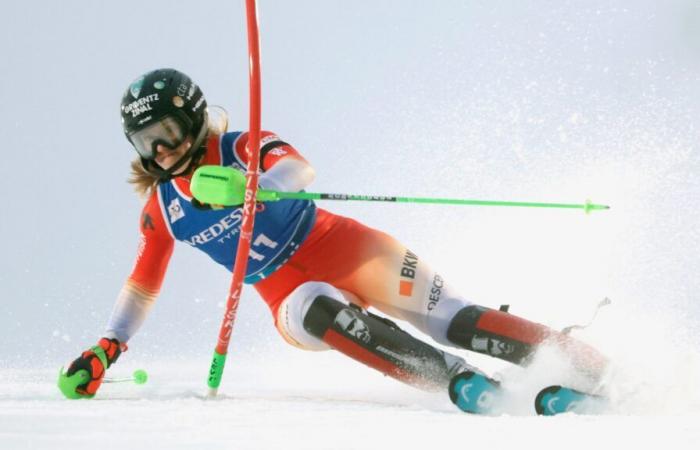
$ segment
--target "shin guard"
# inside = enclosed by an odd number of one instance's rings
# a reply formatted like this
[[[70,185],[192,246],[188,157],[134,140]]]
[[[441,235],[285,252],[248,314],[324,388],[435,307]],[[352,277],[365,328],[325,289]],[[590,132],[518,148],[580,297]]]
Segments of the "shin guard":
[[[439,350],[411,336],[389,320],[367,312],[354,305],[347,305],[330,297],[321,295],[315,298],[304,318],[304,328],[311,334],[319,338],[338,351],[387,375],[413,386],[428,390],[443,389],[447,387],[452,376],[468,367],[462,359]]]
[[[485,354],[520,365],[526,365],[541,344],[552,344],[564,352],[571,360],[575,367],[592,376],[600,376],[608,361],[593,348],[562,333],[540,324],[526,320],[503,311],[472,305],[460,310],[452,320],[448,329],[448,339],[455,344],[472,351]]]

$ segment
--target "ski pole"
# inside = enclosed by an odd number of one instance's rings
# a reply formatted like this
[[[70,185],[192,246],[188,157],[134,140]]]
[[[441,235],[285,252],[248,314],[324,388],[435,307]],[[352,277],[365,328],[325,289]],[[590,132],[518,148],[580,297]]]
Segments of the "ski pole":
[[[71,399],[92,398],[95,394],[78,393],[76,389],[80,386],[89,382],[91,377],[90,373],[85,369],[76,370],[71,376],[64,372],[63,366],[59,371],[58,383],[57,384],[60,390],[67,398]],[[133,372],[132,378],[103,378],[102,383],[133,382],[140,385],[146,383],[148,376],[144,370],[140,369]]]
[[[270,190],[258,189],[256,197],[257,201],[266,202],[288,199],[315,200],[364,201],[406,203],[439,204],[483,206],[525,207],[538,208],[581,209],[588,213],[595,210],[608,210],[611,206],[595,204],[588,200],[584,204],[483,200],[443,198],[409,197],[367,195],[293,192],[281,192]],[[242,172],[230,167],[209,165],[198,168],[195,172],[191,182],[191,190],[194,196],[200,202],[214,205],[233,206],[241,205],[244,201],[246,177]]]
[[[125,378],[106,378],[108,377],[103,378],[103,383],[113,383],[128,382],[132,382],[136,384],[144,384],[148,381],[148,376],[145,370],[139,369],[134,371],[131,377]]]

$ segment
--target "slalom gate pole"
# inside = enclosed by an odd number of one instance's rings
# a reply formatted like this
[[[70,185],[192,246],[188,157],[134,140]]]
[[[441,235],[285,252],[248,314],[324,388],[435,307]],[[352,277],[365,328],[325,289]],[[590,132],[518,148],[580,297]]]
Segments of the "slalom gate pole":
[[[216,397],[222,377],[231,336],[243,285],[243,280],[246,272],[253,231],[255,215],[255,202],[258,184],[259,156],[261,120],[261,99],[260,50],[256,0],[246,0],[246,8],[248,43],[249,65],[249,137],[248,141],[249,161],[247,166],[244,203],[240,234],[237,251],[233,267],[233,273],[224,315],[208,378],[208,397]]]

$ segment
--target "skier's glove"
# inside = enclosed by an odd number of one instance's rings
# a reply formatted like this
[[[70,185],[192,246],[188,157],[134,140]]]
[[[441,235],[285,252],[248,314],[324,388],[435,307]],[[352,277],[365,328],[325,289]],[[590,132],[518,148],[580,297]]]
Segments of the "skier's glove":
[[[122,346],[127,349],[115,339],[101,338],[97,345],[82,353],[81,356],[74,360],[64,374],[62,368],[59,375],[58,386],[61,391],[69,399],[92,398],[95,394],[100,386],[106,370],[117,360],[122,351]]]

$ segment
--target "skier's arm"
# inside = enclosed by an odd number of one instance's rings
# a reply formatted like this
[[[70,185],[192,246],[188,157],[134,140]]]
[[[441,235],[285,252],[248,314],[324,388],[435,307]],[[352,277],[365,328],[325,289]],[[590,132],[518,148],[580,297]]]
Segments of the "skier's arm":
[[[122,351],[126,350],[126,343],[138,330],[151,308],[159,291],[174,245],[174,241],[162,216],[155,194],[145,206],[141,219],[141,236],[136,263],[131,275],[120,292],[103,337],[99,340],[98,344],[85,351],[71,363],[66,373],[60,373],[58,386],[67,398],[90,398],[94,396],[101,385],[105,372],[119,357]]]
[[[259,181],[260,186],[267,189],[285,192],[297,192],[304,189],[313,182],[315,175],[314,169],[296,149],[273,133],[268,131],[263,131],[260,148],[260,167],[262,171]],[[236,150],[239,158],[247,164],[247,153],[246,148],[248,140],[247,134],[237,141]]]
[[[155,194],[145,206],[141,218],[140,230],[141,234],[136,262],[132,272],[119,293],[105,332],[105,337],[117,339],[120,343],[126,343],[139,329],[154,304],[160,289],[174,245],[174,239],[170,235]]]
[[[146,292],[139,286],[127,279],[118,296],[104,333],[104,337],[117,339],[121,343],[126,343],[140,328],[155,302],[157,294]]]
[[[260,186],[266,189],[284,192],[299,192],[312,183],[315,177],[315,172],[312,166],[306,161],[295,158],[285,158],[280,160],[273,166],[261,175],[259,181]]]

